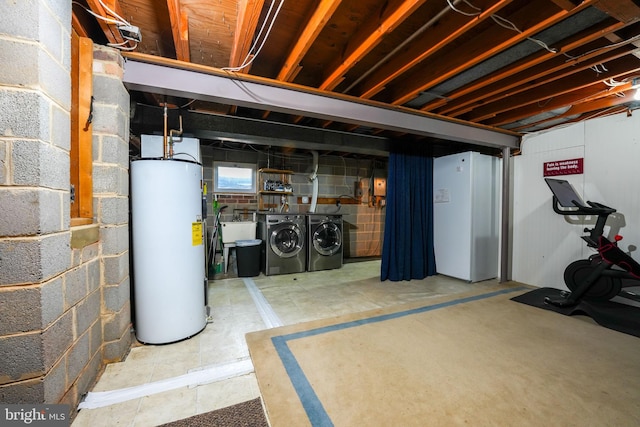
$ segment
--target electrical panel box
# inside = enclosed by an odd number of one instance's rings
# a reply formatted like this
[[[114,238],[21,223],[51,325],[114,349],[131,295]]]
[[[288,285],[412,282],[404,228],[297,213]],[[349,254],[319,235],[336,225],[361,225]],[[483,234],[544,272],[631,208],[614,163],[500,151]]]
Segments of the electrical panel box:
[[[386,197],[386,185],[387,181],[386,174],[383,170],[374,169],[372,173],[371,180],[371,189],[373,196],[382,197]]]
[[[386,196],[386,178],[374,178],[373,195],[376,196]]]

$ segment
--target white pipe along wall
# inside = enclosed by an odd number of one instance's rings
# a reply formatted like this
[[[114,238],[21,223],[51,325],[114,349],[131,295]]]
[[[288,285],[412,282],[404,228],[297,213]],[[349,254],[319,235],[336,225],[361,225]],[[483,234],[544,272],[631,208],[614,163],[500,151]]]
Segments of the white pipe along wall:
[[[311,204],[309,210],[310,213],[315,213],[317,204],[318,194],[318,179],[317,175],[319,159],[317,151],[312,151],[313,161],[313,171],[309,177],[309,179],[312,183],[312,197]]]

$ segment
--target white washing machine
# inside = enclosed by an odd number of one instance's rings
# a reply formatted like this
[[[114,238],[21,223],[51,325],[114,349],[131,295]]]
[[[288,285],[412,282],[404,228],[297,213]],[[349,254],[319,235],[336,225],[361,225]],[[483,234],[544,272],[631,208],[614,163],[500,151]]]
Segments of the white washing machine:
[[[261,256],[262,272],[266,275],[272,275],[304,272],[306,265],[305,230],[305,216],[300,214],[279,213],[263,214],[258,216],[258,236],[262,239]]]
[[[343,263],[343,222],[342,215],[334,214],[330,214],[308,213],[307,218],[307,271],[315,271],[341,268]]]

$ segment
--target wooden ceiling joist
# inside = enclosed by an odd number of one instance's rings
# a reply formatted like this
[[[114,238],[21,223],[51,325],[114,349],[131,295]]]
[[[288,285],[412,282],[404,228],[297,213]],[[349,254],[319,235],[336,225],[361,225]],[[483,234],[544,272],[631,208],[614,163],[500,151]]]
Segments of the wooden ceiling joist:
[[[427,0],[405,0],[400,2],[396,1],[392,1],[388,8],[390,10],[384,13],[381,19],[377,20],[371,20],[369,24],[364,26],[362,30],[352,38],[352,40],[347,48],[347,55],[341,59],[339,64],[330,68],[332,70],[324,80],[319,88],[323,90],[333,90],[337,85],[341,83],[347,71],[352,68],[355,64],[379,44],[384,37],[391,32],[399,25],[419,7]]]
[[[599,0],[595,6],[609,15],[614,17],[622,22],[627,23],[636,22],[640,20],[640,6],[637,1],[631,0]]]
[[[519,108],[532,104],[546,105],[554,102],[559,99],[564,95],[603,81],[611,79],[619,79],[627,74],[628,66],[625,58],[619,58],[606,63],[607,73],[600,74],[590,69],[585,70],[551,82],[546,84],[534,87],[526,91],[519,92],[517,95],[504,98],[482,106],[469,113],[465,118],[474,122],[480,122],[511,110],[516,115]]]
[[[538,114],[543,111],[550,111],[563,107],[577,104],[593,98],[594,87],[600,88],[600,93],[605,94],[610,92],[602,82],[603,79],[594,82],[588,72],[584,72],[579,76],[573,76],[569,79],[565,79],[548,88],[539,88],[533,92],[541,95],[529,94],[524,94],[522,102],[517,102],[518,106],[511,105],[509,109],[500,109],[503,111],[494,111],[491,116],[471,117],[471,121],[480,121],[491,126],[499,126],[521,120],[526,117]],[[617,72],[622,68],[623,64],[606,64],[610,71],[606,78],[622,79],[629,74],[628,66],[622,73]],[[553,90],[553,97],[548,95]],[[635,72],[640,71],[639,67]]]
[[[629,48],[620,47],[612,51],[595,52],[582,58],[577,62],[568,62],[560,56],[555,59],[556,66],[534,67],[512,76],[486,88],[492,93],[486,92],[483,97],[478,96],[475,100],[475,105],[471,104],[448,111],[447,115],[458,117],[474,109],[477,104],[487,105],[510,97],[517,96],[521,93],[536,88],[589,69],[596,67],[600,64],[624,57],[630,53]]]
[[[314,13],[310,19],[288,55],[277,77],[277,80],[284,81],[292,81],[296,74],[299,72],[301,60],[306,54],[320,32],[324,27],[340,4],[342,0],[321,0]]]
[[[606,21],[587,31],[579,33],[565,41],[554,46],[557,50],[556,54],[545,50],[537,54],[527,57],[496,72],[474,81],[453,92],[447,93],[446,98],[439,98],[424,105],[420,110],[433,112],[446,115],[450,112],[461,109],[471,104],[479,102],[484,98],[499,92],[505,88],[504,80],[524,72],[540,64],[547,64],[547,61],[552,61],[560,56],[563,63],[567,66],[572,66],[565,59],[564,53],[569,53],[600,38],[602,34],[610,34],[624,27],[624,24],[614,20],[606,20]]]
[[[181,61],[189,62],[190,60],[189,33],[188,28],[188,16],[186,11],[182,10],[180,4],[180,0],[167,0],[167,4],[171,25],[171,29],[177,59]]]
[[[452,11],[449,7],[445,7],[442,11],[426,24],[424,28],[437,23],[440,29],[436,32],[425,32],[413,42],[411,48],[395,56],[393,60],[382,66],[367,79],[361,86],[359,96],[369,100],[389,83],[402,75],[415,66],[426,60],[475,27],[513,1],[514,0],[500,0],[480,14],[471,18],[464,17]],[[440,34],[447,34],[441,38]],[[462,25],[459,21],[465,21]],[[449,14],[447,18],[442,17]]]
[[[576,5],[570,0],[552,0],[553,2],[561,8],[568,11],[573,9]]]
[[[611,90],[604,96],[590,101],[582,102],[572,106],[564,113],[542,120],[532,123],[526,123],[511,130],[520,131],[534,126],[538,126],[550,121],[556,121],[560,119],[575,117],[582,120],[584,115],[594,111],[606,110],[614,107],[618,107],[622,105],[633,101],[635,91],[629,89],[631,84]]]
[[[241,66],[249,54],[264,3],[264,0],[238,0],[238,14],[236,22],[235,36],[233,42],[229,63],[229,67],[237,67]],[[249,67],[243,70],[243,72],[248,72]]]
[[[92,12],[107,19],[114,20],[118,19],[102,5],[104,4],[112,11],[122,17],[122,10],[119,3],[119,0],[87,0],[87,3]],[[104,33],[109,43],[116,44],[123,44],[125,41],[120,33],[116,24],[108,22],[103,19],[97,19],[97,21]]]
[[[78,36],[88,38],[88,34],[75,12],[73,12],[72,15],[72,27],[75,32]]]
[[[289,82],[293,81],[301,69],[300,63],[319,34],[340,4],[342,0],[322,0],[316,9],[287,57],[281,70],[275,80]],[[301,115],[292,118],[292,123],[297,123],[303,119]],[[271,111],[265,111],[262,115],[262,119],[267,119]]]
[[[506,19],[517,24],[530,22],[532,15],[541,17],[534,24],[526,28],[522,25],[515,25],[521,30],[510,37],[505,35],[507,30],[498,25],[490,27],[485,33],[441,58],[441,63],[445,66],[431,67],[428,74],[421,70],[416,70],[403,76],[409,83],[394,87],[391,104],[402,105],[412,100],[420,93],[429,89],[471,67],[533,36],[537,33],[548,28],[587,7],[597,0],[584,0],[581,5],[568,12],[563,10],[550,14],[546,11],[541,11],[535,3],[530,3],[516,11],[513,15]],[[461,56],[459,51],[467,51],[467,56]],[[495,40],[495,43],[491,43],[487,46],[489,40]]]

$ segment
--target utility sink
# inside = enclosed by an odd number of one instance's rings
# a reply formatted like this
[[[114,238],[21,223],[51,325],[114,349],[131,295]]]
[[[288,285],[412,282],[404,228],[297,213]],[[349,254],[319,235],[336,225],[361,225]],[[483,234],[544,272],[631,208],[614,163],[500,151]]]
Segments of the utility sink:
[[[256,238],[257,223],[253,221],[235,221],[231,222],[221,222],[221,235],[223,244],[234,243],[238,240],[252,240]]]

